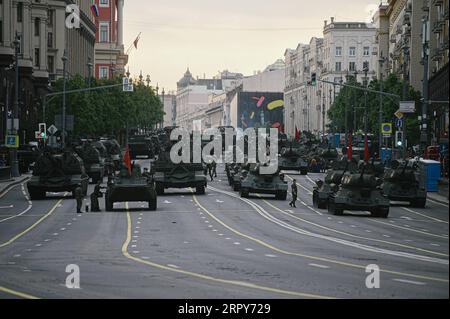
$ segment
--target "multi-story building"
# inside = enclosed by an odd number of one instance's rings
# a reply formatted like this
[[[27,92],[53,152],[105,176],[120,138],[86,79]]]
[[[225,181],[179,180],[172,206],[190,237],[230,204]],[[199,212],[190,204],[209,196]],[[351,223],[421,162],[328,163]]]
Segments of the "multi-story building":
[[[166,94],[160,95],[161,101],[162,99],[165,114],[164,117],[164,127],[176,125],[176,96],[175,92],[168,92],[168,94]]]
[[[96,78],[109,78],[125,74],[125,67],[128,62],[128,55],[124,52],[123,33],[123,26],[124,18],[123,14],[124,0],[95,0],[99,10],[99,16],[96,20],[96,26],[98,31],[96,36],[95,51],[95,74]]]
[[[316,74],[316,79],[338,83],[347,81],[347,75],[355,77],[361,82],[365,81],[371,76],[375,76],[377,47],[375,43],[376,29],[371,25],[361,22],[336,22],[332,17],[330,23],[324,21],[323,38],[312,38],[309,44],[299,44],[295,50],[288,49],[285,53],[286,66],[285,93],[285,113],[286,133],[291,136],[295,136],[295,130],[312,132],[318,134],[326,132],[329,121],[327,114],[336,94],[339,90],[339,86],[320,82],[314,86],[308,84],[312,74]]]
[[[42,97],[51,89],[49,84],[63,75],[63,57],[65,51],[67,59],[66,69],[68,77],[77,74],[88,76],[88,61],[94,57],[95,25],[88,1],[52,0],[33,1],[29,0],[18,1],[14,0],[2,0],[0,6],[0,97],[2,121],[0,121],[0,140],[2,140],[6,131],[6,120],[12,109],[14,102],[14,53],[14,41],[17,34],[19,41],[19,59],[18,63],[20,76],[19,81],[19,114],[21,143],[26,142],[34,138],[34,132],[37,128],[37,123],[43,120],[42,115]],[[66,28],[66,7],[70,4],[77,4],[80,10],[79,28]]]

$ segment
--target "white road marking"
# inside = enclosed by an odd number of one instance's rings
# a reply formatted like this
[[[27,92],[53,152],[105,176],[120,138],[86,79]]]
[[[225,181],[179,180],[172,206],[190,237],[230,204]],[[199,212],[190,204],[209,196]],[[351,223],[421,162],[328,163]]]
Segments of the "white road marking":
[[[131,245],[132,248],[136,248],[138,246],[136,245]]]
[[[171,202],[167,200],[166,201],[165,199],[164,204],[171,204]]]
[[[206,220],[203,222],[208,223],[210,222]]]
[[[225,202],[218,199],[215,201],[218,203],[223,203]]]
[[[65,231],[67,229],[65,228],[61,228],[60,231]]]
[[[405,207],[402,207],[403,210],[410,212],[414,214],[419,215],[423,217],[425,217],[438,222],[449,224],[449,222],[426,215],[410,209]]]
[[[236,245],[240,245],[240,243],[239,242],[235,242],[232,244]]]
[[[8,262],[9,265],[15,265],[17,263],[13,262]]]
[[[217,235],[222,236],[225,234],[220,233]]]
[[[351,228],[356,228],[358,226],[354,225],[350,225]]]
[[[58,233],[53,233],[53,236],[58,236],[60,234]]]
[[[402,216],[399,218],[404,219],[410,221],[413,219],[411,218],[406,216]]]
[[[309,267],[310,266],[323,269],[328,269],[331,267],[324,265],[317,264],[311,263],[309,263]]]
[[[255,250],[250,248],[245,248],[245,250],[251,252]]]
[[[11,205],[9,206],[0,206],[0,209],[7,209],[15,207],[13,206],[15,205]]]
[[[371,233],[373,231],[369,230],[364,230],[368,233]]]
[[[134,234],[133,238],[139,238],[139,236],[135,235]]]
[[[191,242],[185,241],[184,240],[184,244],[189,244]]]
[[[141,252],[139,251],[133,251],[134,254],[139,254]]]
[[[426,283],[422,282],[408,280],[402,279],[393,279],[393,281],[397,281],[398,282],[411,284],[418,285],[426,285]]]
[[[140,232],[138,231],[134,231],[135,234],[138,234]]]
[[[72,218],[72,221],[76,221],[77,219],[76,218]]]
[[[210,228],[214,227],[212,225],[208,225],[209,229]]]
[[[231,240],[231,238],[227,237],[228,238],[224,238],[227,240]]]
[[[390,238],[392,237],[388,235],[383,235],[383,237]]]
[[[277,256],[272,254],[265,254],[266,257],[273,258],[277,258]]]
[[[172,268],[179,269],[181,268],[177,266],[172,264],[167,264],[167,266]]]
[[[217,232],[217,230],[215,229],[211,230],[214,232]]]
[[[141,257],[139,257],[146,260],[151,259],[149,257],[145,256]]]
[[[51,240],[49,239],[45,239],[44,242],[49,242]]]
[[[141,224],[141,222],[139,221],[137,221],[137,224]]]
[[[14,258],[18,258],[22,256],[19,254],[17,254],[12,257]]]
[[[73,224],[69,222],[70,223],[65,224],[68,226],[71,226]]]
[[[342,221],[338,221],[339,224],[343,224],[343,222]]]
[[[140,226],[135,226],[135,229],[140,229]]]
[[[438,244],[433,243],[429,244],[432,246],[439,247],[441,246]]]
[[[39,247],[43,246],[41,245],[43,244],[37,244],[34,246]]]

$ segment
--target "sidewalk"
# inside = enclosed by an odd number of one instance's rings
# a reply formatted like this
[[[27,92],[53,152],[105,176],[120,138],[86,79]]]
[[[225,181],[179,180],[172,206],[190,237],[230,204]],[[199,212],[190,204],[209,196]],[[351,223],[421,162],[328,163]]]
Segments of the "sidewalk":
[[[31,175],[29,174],[24,174],[19,177],[4,181],[0,181],[0,196],[11,187],[15,185],[19,184],[27,180]]]

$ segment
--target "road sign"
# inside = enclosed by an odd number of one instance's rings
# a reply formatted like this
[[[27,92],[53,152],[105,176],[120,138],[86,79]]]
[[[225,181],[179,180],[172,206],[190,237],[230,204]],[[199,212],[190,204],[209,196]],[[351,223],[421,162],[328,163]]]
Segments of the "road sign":
[[[415,113],[415,101],[401,101],[399,111],[403,113]]]
[[[18,148],[19,146],[19,136],[15,135],[7,135],[5,139],[5,146],[9,148]]]
[[[48,132],[52,135],[54,135],[58,130],[56,126],[55,125],[51,125],[48,129]]]
[[[131,83],[127,77],[123,77],[123,83],[122,81],[123,88],[123,92],[133,92],[134,90],[133,84]]]
[[[404,116],[404,114],[398,110],[398,111],[393,114],[399,119],[402,119]]]
[[[403,126],[403,119],[401,118],[397,118],[395,121],[395,126],[399,128],[402,128]]]
[[[392,123],[382,123],[381,130],[382,130],[382,134],[385,135],[391,135],[393,130],[392,129]]]

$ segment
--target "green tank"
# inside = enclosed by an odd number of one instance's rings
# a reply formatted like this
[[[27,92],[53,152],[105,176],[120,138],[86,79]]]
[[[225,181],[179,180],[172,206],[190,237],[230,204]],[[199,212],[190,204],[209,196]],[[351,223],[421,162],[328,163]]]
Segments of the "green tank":
[[[287,196],[288,186],[287,182],[281,177],[279,171],[273,174],[261,174],[260,172],[261,164],[251,164],[247,175],[242,179],[240,189],[240,196],[244,198],[248,197],[250,193],[269,194],[273,194],[277,200],[286,200]]]
[[[151,138],[148,137],[144,135],[136,135],[129,138],[128,146],[129,146],[131,158],[133,159],[137,159],[139,157],[145,157],[149,159],[153,158],[154,156],[153,152],[152,151],[152,145]]]
[[[331,163],[337,160],[338,160],[339,155],[336,149],[329,146],[328,148],[320,150],[318,156],[321,159],[323,159],[325,165],[325,169],[327,169],[331,168]]]
[[[135,164],[130,175],[126,167],[122,167],[119,174],[115,176],[108,181],[107,189],[105,195],[105,205],[106,211],[113,211],[113,204],[117,202],[147,202],[149,210],[154,211],[157,209],[157,195],[152,182],[148,177],[142,175],[141,168],[139,165]]]
[[[83,160],[86,172],[92,180],[94,184],[102,183],[105,175],[105,158],[101,154],[101,153],[94,143],[90,142],[85,142],[83,145],[76,148],[77,153]]]
[[[71,192],[74,196],[74,192],[77,187],[81,187],[83,195],[86,196],[89,182],[89,176],[86,174],[82,159],[74,152],[67,150],[63,153],[52,154],[46,151],[39,156],[35,164],[32,177],[27,184],[28,191],[32,200],[36,200],[45,199],[47,192]]]
[[[366,166],[364,166],[360,173],[346,174],[342,179],[341,184],[338,190],[330,195],[328,201],[328,211],[333,214],[338,215],[342,215],[344,210],[359,211],[368,211],[375,217],[387,218],[389,214],[390,203],[388,198],[383,193],[380,186],[380,179],[371,174],[366,174],[365,171]]]
[[[308,171],[308,164],[302,156],[302,153],[300,149],[291,146],[282,150],[280,156],[278,160],[279,170],[290,170],[299,171],[303,175],[307,175]]]
[[[154,179],[156,191],[158,195],[163,195],[166,188],[183,188],[192,187],[196,189],[196,194],[201,195],[205,194],[205,190],[207,186],[207,179],[205,174],[203,165],[200,163],[185,163],[175,164],[170,161],[170,153],[166,148],[166,151],[162,152],[155,162],[152,164],[151,173]]]
[[[353,161],[351,162],[344,158],[338,161],[334,161],[331,163],[332,169],[328,170],[325,177],[323,181],[321,180],[317,180],[313,192],[313,203],[314,207],[321,209],[326,209],[328,204],[328,200],[329,196],[333,193],[333,189],[337,189],[340,185],[343,177],[347,174],[355,173],[357,171],[357,167],[356,162]]]
[[[102,139],[100,142],[104,145],[107,151],[107,153],[106,162],[111,163],[114,167],[114,171],[118,171],[122,162],[122,158],[121,149],[119,143],[114,139]]]
[[[427,200],[427,193],[423,184],[421,185],[419,177],[418,166],[415,161],[407,161],[401,162],[397,161],[393,161],[390,168],[385,171],[384,178],[382,186],[383,192],[390,200],[397,201],[402,201],[409,202],[411,206],[419,208],[424,208]]]

